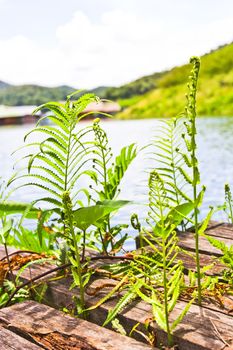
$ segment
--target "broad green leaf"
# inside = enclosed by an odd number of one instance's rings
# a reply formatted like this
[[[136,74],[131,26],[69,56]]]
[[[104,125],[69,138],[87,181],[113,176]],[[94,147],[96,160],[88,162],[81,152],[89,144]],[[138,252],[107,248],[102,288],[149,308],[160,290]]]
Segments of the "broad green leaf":
[[[186,218],[194,208],[194,204],[191,202],[186,202],[186,203],[179,205],[172,209],[171,210],[168,214],[167,217],[166,222],[169,221],[176,227],[182,222],[182,220]]]
[[[160,221],[158,222],[155,227],[154,230],[159,233],[162,234],[161,229],[162,226],[169,225],[169,230],[172,224],[173,225],[175,229],[182,221],[182,220],[186,219],[188,215],[194,208],[194,203],[192,202],[186,202],[171,209],[169,213],[167,215],[165,220],[164,221],[163,225],[160,225],[163,223]]]
[[[117,210],[123,206],[129,203],[128,201],[109,201],[105,202],[105,201],[101,203],[94,206],[84,207],[78,209],[74,211],[74,218],[75,224],[78,228],[82,230],[86,230],[89,226],[94,225],[98,227],[102,225],[99,221],[99,220],[112,212]]]
[[[213,214],[214,210],[214,208],[211,208],[205,219],[203,221],[200,228],[198,230],[198,234],[203,235],[205,232],[208,226],[210,220]]]
[[[5,214],[9,215],[14,214],[22,214],[27,210],[30,205],[30,203],[25,203],[13,201],[0,201],[0,214],[1,216]],[[32,206],[26,216],[26,218],[37,218],[38,214],[40,211],[40,210]]]
[[[6,243],[7,237],[11,229],[13,224],[13,220],[10,220],[6,221],[4,225],[0,228],[0,234],[1,240],[2,242],[0,243],[4,244]]]

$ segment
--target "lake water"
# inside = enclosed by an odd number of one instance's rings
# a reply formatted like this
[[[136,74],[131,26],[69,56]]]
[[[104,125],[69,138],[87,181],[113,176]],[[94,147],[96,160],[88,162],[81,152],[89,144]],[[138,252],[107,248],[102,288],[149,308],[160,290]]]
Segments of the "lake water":
[[[201,213],[202,218],[208,210],[209,205],[219,205],[224,203],[224,184],[227,182],[233,186],[233,118],[214,118],[201,118],[197,120],[198,134],[197,138],[198,142],[198,154],[201,173],[201,181],[207,188]],[[119,198],[131,200],[135,203],[125,208],[118,213],[115,218],[115,222],[128,223],[129,219],[131,213],[136,212],[141,219],[146,216],[147,210],[146,206],[147,200],[147,188],[148,174],[147,170],[151,165],[145,152],[141,152],[127,172],[122,184],[122,190]],[[117,154],[121,147],[129,144],[135,142],[141,147],[149,143],[156,130],[158,124],[158,120],[148,120],[118,121],[112,120],[103,121],[102,125],[107,132],[113,151]],[[0,161],[1,167],[0,174],[3,179],[8,179],[12,174],[12,166],[17,157],[10,155],[15,149],[23,144],[23,136],[32,128],[31,124],[26,126],[22,126],[0,127]],[[13,194],[12,199],[27,201],[35,199],[38,194],[35,189],[27,187]],[[220,220],[226,220],[225,214],[219,211],[214,218]],[[88,122],[83,122],[83,126]]]

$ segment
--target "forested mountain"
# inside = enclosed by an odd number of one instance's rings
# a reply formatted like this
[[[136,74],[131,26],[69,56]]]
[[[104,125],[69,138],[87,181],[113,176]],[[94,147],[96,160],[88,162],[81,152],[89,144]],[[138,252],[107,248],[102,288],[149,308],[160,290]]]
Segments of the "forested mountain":
[[[122,107],[122,111],[116,116],[123,119],[138,118],[150,118],[174,116],[183,110],[186,102],[185,97],[186,90],[186,85],[191,68],[189,64],[175,67],[168,71],[158,72],[151,75],[140,78],[130,83],[117,87],[110,87],[100,86],[90,91],[101,97],[117,101]],[[229,115],[233,116],[233,43],[220,47],[201,57],[201,67],[199,85],[197,109],[199,115]],[[75,88],[68,86],[61,86],[52,88],[35,85],[26,85],[16,86],[0,81],[0,104],[11,105],[38,105],[51,100],[64,100],[67,95],[75,91]]]
[[[17,86],[12,85],[3,87],[0,90],[0,104],[8,105],[12,106],[27,105],[38,105],[46,102],[49,100],[55,100],[57,101],[65,99],[67,95],[75,91],[75,89],[71,87],[67,86],[62,86],[51,88],[42,86],[34,85],[21,85]]]
[[[197,110],[198,115],[221,116],[233,116],[233,43],[222,46],[201,57],[201,66],[198,90]],[[187,89],[186,85],[191,67],[188,63],[187,65],[176,67],[156,77],[156,87],[142,95],[136,94],[130,98],[122,98],[121,92],[123,87],[119,88],[119,101],[121,105],[127,107],[117,117],[126,119],[135,118],[144,118],[167,117],[174,116],[183,110],[186,102],[185,95]]]
[[[66,85],[55,87],[48,87],[36,85],[11,85],[0,80],[0,104],[12,106],[29,105],[39,105],[46,102],[50,100],[59,101],[65,100],[67,95],[77,90],[74,88]],[[106,97],[105,91],[110,87],[101,86],[89,91],[94,93],[100,97]]]

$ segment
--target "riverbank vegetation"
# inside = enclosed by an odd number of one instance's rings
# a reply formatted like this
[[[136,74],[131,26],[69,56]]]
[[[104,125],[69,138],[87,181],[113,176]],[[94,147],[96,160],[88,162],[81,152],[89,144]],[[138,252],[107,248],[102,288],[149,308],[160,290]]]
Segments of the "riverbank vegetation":
[[[200,221],[199,214],[206,188],[201,185],[201,176],[198,165],[196,135],[196,97],[200,64],[200,59],[194,56],[191,60],[192,69],[189,79],[186,105],[182,113],[172,119],[161,122],[160,133],[156,135],[153,143],[147,145],[151,159],[151,169],[147,169],[148,173],[148,211],[145,228],[139,221],[137,213],[133,213],[128,222],[114,223],[113,216],[121,208],[130,204],[130,198],[120,198],[120,186],[125,173],[139,152],[145,152],[133,144],[124,147],[115,158],[112,153],[111,142],[102,126],[100,119],[95,119],[92,124],[84,127],[80,121],[92,113],[82,114],[88,104],[99,100],[94,94],[86,94],[75,100],[75,93],[68,96],[65,103],[49,102],[38,107],[35,112],[41,109],[50,110],[25,137],[25,145],[15,153],[23,153],[16,165],[21,164],[8,183],[8,188],[14,190],[28,186],[41,189],[41,196],[37,196],[32,203],[16,203],[9,200],[3,191],[0,204],[1,220],[0,241],[6,251],[0,266],[2,270],[0,305],[5,306],[31,296],[30,292],[35,289],[37,280],[58,272],[57,277],[66,279],[69,272],[72,278],[70,289],[78,288],[79,292],[75,297],[75,315],[86,318],[90,312],[115,296],[120,296],[114,307],[109,310],[104,326],[111,323],[118,330],[122,328],[118,320],[118,314],[135,300],[141,300],[151,306],[152,319],[146,322],[155,322],[166,334],[165,345],[172,347],[174,343],[173,334],[193,303],[202,304],[203,296],[209,293],[220,298],[222,293],[232,293],[233,277],[233,249],[215,238],[210,237],[205,233],[214,210],[225,210],[232,221],[232,199],[230,186],[225,185],[225,195],[226,201],[221,208],[211,208],[205,218]],[[222,253],[219,259],[224,266],[218,277],[205,274],[215,265],[200,267],[200,238],[207,240]],[[89,308],[86,304],[86,290],[93,279],[98,278],[99,274],[111,276],[116,282],[113,288]],[[194,266],[187,271],[182,254],[190,258],[190,252],[179,247],[180,231],[192,231],[195,247]],[[21,282],[20,277],[26,267],[46,262],[56,266],[38,276],[31,278],[29,282]],[[139,235],[139,249],[132,252],[126,252],[125,243],[129,237],[125,230],[130,223]],[[171,323],[170,316],[180,298],[185,295],[187,303],[183,310],[178,313]],[[19,257],[19,253],[9,253],[9,246],[13,246],[29,254],[26,258]],[[26,219],[35,219],[38,226],[33,230],[27,229],[24,223]],[[32,137],[38,134],[44,135],[43,141],[38,142]],[[40,284],[41,295],[37,289],[37,299],[43,300],[43,289]],[[80,178],[85,178],[86,187],[79,187]],[[52,124],[40,124],[47,118]],[[93,261],[99,261],[98,267],[93,266]],[[19,273],[15,276],[14,269],[19,268]],[[153,344],[159,346],[154,337]],[[21,213],[20,219],[14,216]]]

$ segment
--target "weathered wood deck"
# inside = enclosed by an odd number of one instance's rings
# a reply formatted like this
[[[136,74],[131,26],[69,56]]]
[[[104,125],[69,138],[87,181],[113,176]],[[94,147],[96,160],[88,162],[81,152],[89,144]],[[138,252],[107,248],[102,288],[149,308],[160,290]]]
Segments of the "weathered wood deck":
[[[202,307],[193,304],[187,314],[174,333],[174,339],[180,350],[201,350],[208,349],[215,350],[230,349],[233,343],[233,299],[227,295],[221,300],[221,304],[210,298],[203,300]],[[69,278],[58,281],[52,281],[48,282],[48,287],[43,302],[55,308],[68,307],[72,307],[73,303],[72,297],[78,294],[78,290],[69,291],[70,282]],[[144,324],[147,319],[151,317],[150,305],[141,302],[135,301],[132,307],[127,308],[117,317],[128,333],[136,323],[140,323],[139,329],[145,331]],[[233,230],[233,226],[228,224],[211,223],[208,229],[208,234],[223,240],[227,245],[232,245]],[[110,300],[96,309],[90,312],[88,320],[101,326],[107,315],[108,310],[114,306],[117,298]],[[219,256],[222,254],[211,246],[205,239],[201,239],[200,245],[201,255],[201,262],[203,266],[213,261],[213,257]],[[193,233],[188,232],[181,235],[180,245],[184,248],[188,249],[191,253],[194,252],[194,244]],[[110,289],[102,289],[100,293],[93,296],[86,294],[86,302],[88,307],[93,305]],[[51,267],[45,266],[41,266],[31,270],[31,272],[25,270],[23,276],[24,280],[29,280],[32,275],[45,271]],[[165,342],[166,336],[164,332],[158,328],[155,322],[150,328],[155,332],[158,343]],[[175,320],[178,313],[186,306],[186,300],[181,300],[177,304],[174,310],[171,314],[170,321]],[[209,273],[215,275],[224,268],[219,262]],[[194,268],[194,259],[190,258],[185,259],[185,264],[187,268]],[[115,282],[108,279],[94,281],[93,287],[104,282]],[[144,338],[134,332],[135,338],[143,342]],[[4,309],[0,312],[5,312]],[[132,347],[132,350],[137,348]],[[17,308],[17,305],[13,308]]]
[[[112,331],[101,327],[84,320],[71,317],[63,313],[45,305],[37,303],[33,301],[26,301],[28,302],[19,303],[7,308],[0,310],[0,349],[18,349],[22,350],[26,349],[31,350],[43,349],[54,350],[118,350],[123,346],[125,350],[149,350],[150,347],[131,338],[123,336]]]

